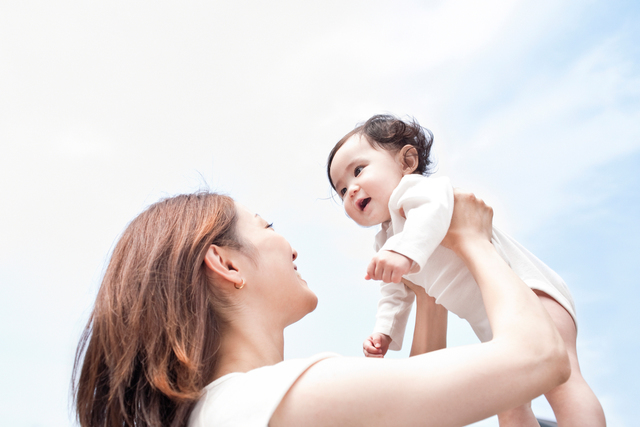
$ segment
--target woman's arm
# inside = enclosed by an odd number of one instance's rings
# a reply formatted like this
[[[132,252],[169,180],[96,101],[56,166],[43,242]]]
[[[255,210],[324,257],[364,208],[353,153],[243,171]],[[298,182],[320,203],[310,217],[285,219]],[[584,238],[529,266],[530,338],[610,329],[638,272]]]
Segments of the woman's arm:
[[[450,231],[443,242],[463,259],[480,287],[494,335],[491,342],[436,351],[402,360],[387,359],[333,358],[324,360],[309,368],[290,389],[272,418],[271,426],[400,425],[404,426],[421,425],[454,426],[465,425],[522,404],[566,381],[570,369],[564,344],[548,315],[535,295],[513,272],[490,244],[492,211],[472,195],[456,194],[456,203]]]
[[[435,298],[428,295],[423,287],[418,286],[403,278],[403,283],[415,293],[416,297],[416,315],[414,332],[410,356],[414,356],[441,349],[446,348],[447,328],[447,320],[448,312],[443,306],[436,303]]]

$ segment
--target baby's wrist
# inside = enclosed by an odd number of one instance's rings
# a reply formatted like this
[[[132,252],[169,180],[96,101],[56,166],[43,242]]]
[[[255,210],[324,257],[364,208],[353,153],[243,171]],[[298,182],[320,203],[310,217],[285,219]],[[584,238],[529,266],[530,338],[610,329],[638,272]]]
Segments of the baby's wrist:
[[[382,332],[373,332],[370,337],[373,338],[376,336],[379,336],[380,338],[384,338],[390,341],[391,341],[391,337],[387,334]]]
[[[407,260],[411,263],[413,263],[413,261],[410,257],[399,252],[393,251],[392,252],[394,253],[401,256]]]

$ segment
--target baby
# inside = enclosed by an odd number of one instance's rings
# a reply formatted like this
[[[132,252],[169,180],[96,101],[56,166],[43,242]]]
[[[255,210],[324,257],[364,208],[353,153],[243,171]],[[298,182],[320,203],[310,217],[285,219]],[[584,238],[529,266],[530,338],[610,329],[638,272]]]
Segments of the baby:
[[[433,139],[432,133],[414,121],[405,122],[389,115],[376,115],[350,132],[338,142],[329,155],[327,171],[332,187],[342,199],[347,215],[359,225],[368,227],[381,224],[381,229],[375,239],[376,254],[368,265],[366,279],[381,280],[381,292],[374,331],[363,343],[366,356],[383,357],[388,349],[397,350],[401,348],[406,325],[415,294],[402,283],[403,278],[425,288],[426,292],[448,310],[467,320],[480,340],[487,341],[493,337],[479,289],[464,263],[451,251],[440,245],[448,230],[453,210],[453,187],[447,177],[428,177],[431,163],[429,157]],[[575,308],[570,292],[561,277],[509,236],[494,227],[492,243],[518,276],[538,295],[565,340],[573,372],[568,382],[546,394],[560,425],[605,426],[604,416],[600,403],[581,375],[577,359],[576,344],[577,334]],[[511,425],[516,426],[538,425],[529,405],[499,414],[501,426]]]

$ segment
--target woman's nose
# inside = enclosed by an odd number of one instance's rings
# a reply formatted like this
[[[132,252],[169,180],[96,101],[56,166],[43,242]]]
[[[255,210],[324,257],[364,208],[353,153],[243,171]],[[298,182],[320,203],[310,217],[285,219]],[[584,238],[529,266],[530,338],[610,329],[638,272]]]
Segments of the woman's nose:
[[[297,251],[294,248],[293,251],[292,260],[295,261],[297,259],[298,255]]]

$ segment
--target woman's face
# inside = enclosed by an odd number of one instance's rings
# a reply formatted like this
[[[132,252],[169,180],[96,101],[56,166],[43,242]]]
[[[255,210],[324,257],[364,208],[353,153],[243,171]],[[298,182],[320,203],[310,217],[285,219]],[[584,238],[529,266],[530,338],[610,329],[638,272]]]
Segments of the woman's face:
[[[267,221],[256,214],[251,213],[248,209],[236,202],[236,209],[238,214],[237,231],[242,240],[252,245],[256,249],[252,256],[256,267],[247,269],[244,274],[247,288],[258,296],[262,306],[270,308],[270,312],[283,314],[284,326],[293,323],[315,309],[317,302],[317,297],[309,288],[297,270],[297,266],[294,262],[297,257],[297,253],[283,236],[279,235]]]

